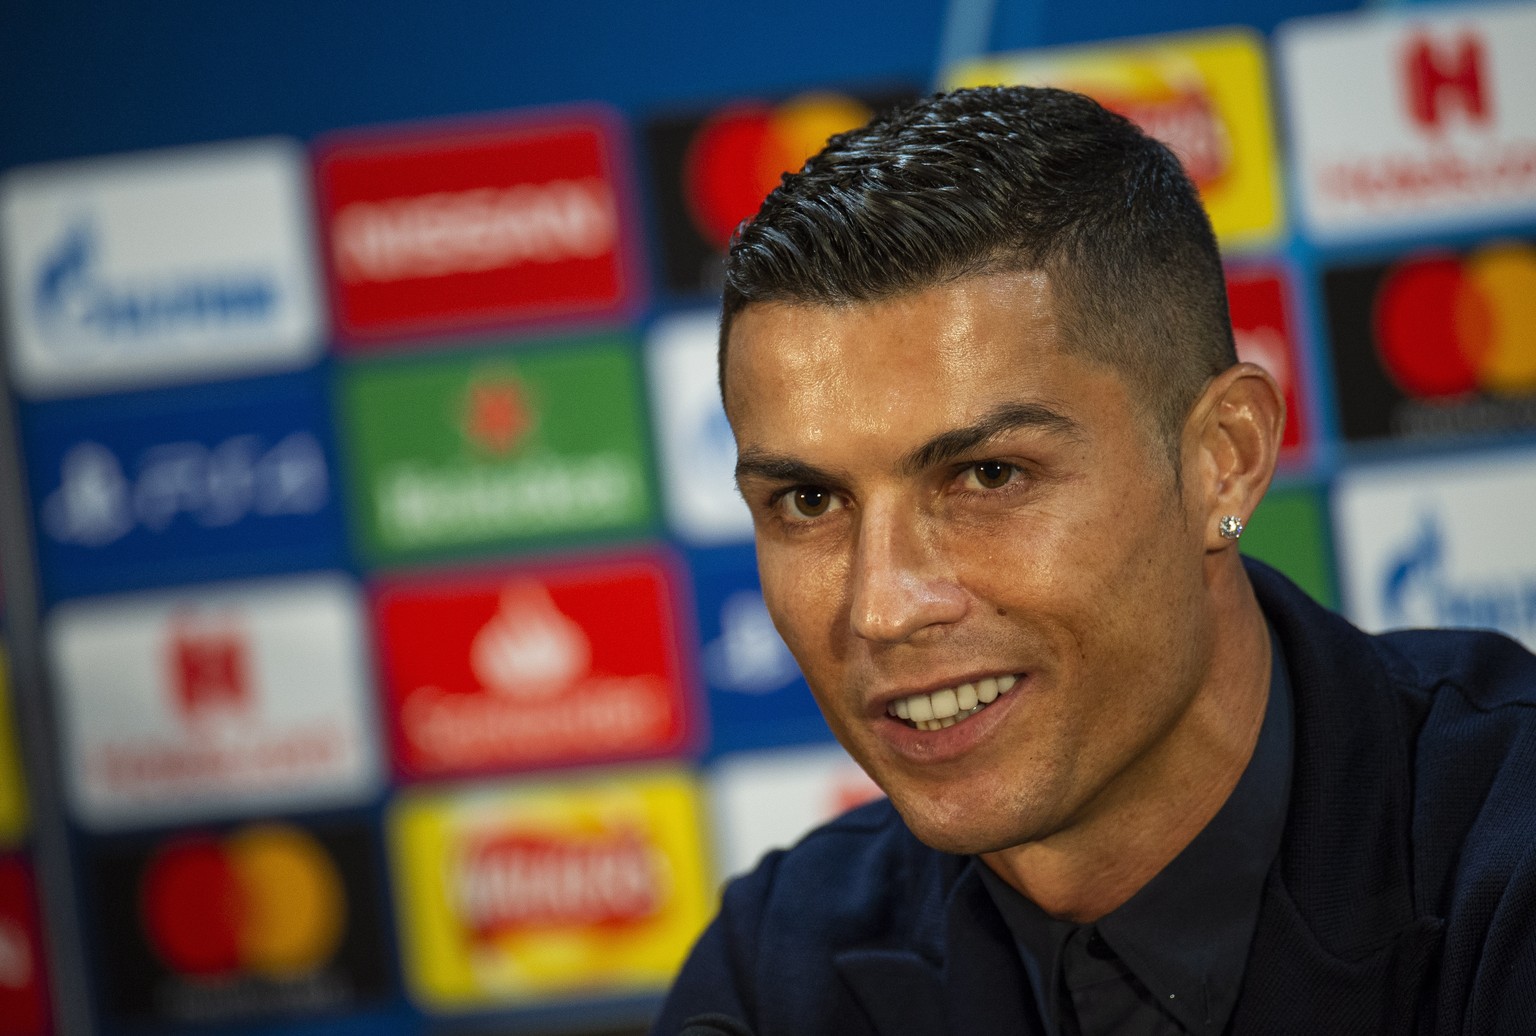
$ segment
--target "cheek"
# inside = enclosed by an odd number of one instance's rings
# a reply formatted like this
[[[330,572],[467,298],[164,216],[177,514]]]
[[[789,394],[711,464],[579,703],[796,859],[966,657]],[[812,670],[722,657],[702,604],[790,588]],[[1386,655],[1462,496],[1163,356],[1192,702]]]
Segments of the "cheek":
[[[811,670],[836,648],[837,617],[844,611],[845,567],[834,559],[813,557],[809,552],[780,545],[758,543],[759,575],[765,602],[776,628],[803,669]]]

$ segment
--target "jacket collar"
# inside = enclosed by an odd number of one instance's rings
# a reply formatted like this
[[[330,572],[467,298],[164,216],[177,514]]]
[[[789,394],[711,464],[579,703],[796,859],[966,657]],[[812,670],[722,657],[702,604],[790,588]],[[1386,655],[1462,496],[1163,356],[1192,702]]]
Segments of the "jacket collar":
[[[860,948],[837,953],[833,963],[879,1034],[965,1034],[1004,1032],[1040,1036],[1029,984],[1008,929],[986,891],[978,869],[984,864],[974,858],[943,857],[942,880],[926,883],[927,897],[910,949]]]
[[[1248,562],[1254,589],[1285,653],[1295,693],[1295,761],[1290,808],[1279,861],[1269,876],[1237,1015],[1237,1031],[1408,1031],[1425,975],[1437,951],[1444,922],[1416,903],[1412,835],[1411,736],[1420,721],[1405,697],[1391,691],[1399,660],[1382,652],[1370,637],[1317,605],[1271,568]],[[1352,1024],[1339,1014],[1344,1005],[1364,1015]]]

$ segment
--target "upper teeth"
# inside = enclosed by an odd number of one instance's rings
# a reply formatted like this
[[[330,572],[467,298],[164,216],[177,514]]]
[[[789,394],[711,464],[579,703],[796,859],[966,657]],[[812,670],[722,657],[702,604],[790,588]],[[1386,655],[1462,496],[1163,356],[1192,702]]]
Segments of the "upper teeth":
[[[888,703],[887,713],[910,722],[920,729],[936,730],[964,720],[1012,689],[1018,678],[1014,675],[1006,675],[930,692],[916,694]]]

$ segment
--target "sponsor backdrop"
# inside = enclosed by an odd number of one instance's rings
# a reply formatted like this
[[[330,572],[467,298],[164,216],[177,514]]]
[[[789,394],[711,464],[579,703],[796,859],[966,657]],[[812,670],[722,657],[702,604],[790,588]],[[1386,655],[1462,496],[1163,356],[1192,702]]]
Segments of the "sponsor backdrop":
[[[1422,623],[1491,626],[1536,647],[1536,62],[1536,6],[1226,5],[1215,19],[1121,5],[1002,4],[981,36],[938,0],[879,5],[880,43],[808,1],[788,4],[776,27],[741,25],[709,4],[687,28],[637,22],[632,4],[514,19],[501,5],[283,19],[230,12],[227,26],[180,1],[143,24],[118,11],[84,37],[49,14],[0,13],[0,38],[30,31],[38,43],[12,91],[32,121],[0,148],[0,285],[4,292],[4,510],[10,651],[0,652],[0,1036],[55,1033],[640,1032],[727,878],[822,820],[879,793],[832,741],[764,605],[715,376],[715,311],[724,247],[767,190],[828,137],[934,85],[1029,81],[1085,90],[1171,144],[1198,184],[1229,262],[1229,299],[1238,353],[1274,374],[1291,410],[1278,485],[1252,519],[1242,546],[1371,629]]]

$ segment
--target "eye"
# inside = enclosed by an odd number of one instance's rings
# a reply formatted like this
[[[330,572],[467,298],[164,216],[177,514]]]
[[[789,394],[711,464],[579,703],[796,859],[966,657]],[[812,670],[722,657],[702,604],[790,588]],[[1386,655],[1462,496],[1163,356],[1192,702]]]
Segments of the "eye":
[[[1000,489],[1012,480],[1018,469],[1013,465],[1005,462],[988,460],[976,463],[966,470],[967,483],[985,489]]]
[[[841,502],[832,491],[822,487],[812,486],[800,486],[787,491],[779,500],[791,519],[802,520],[815,519],[842,506]]]

